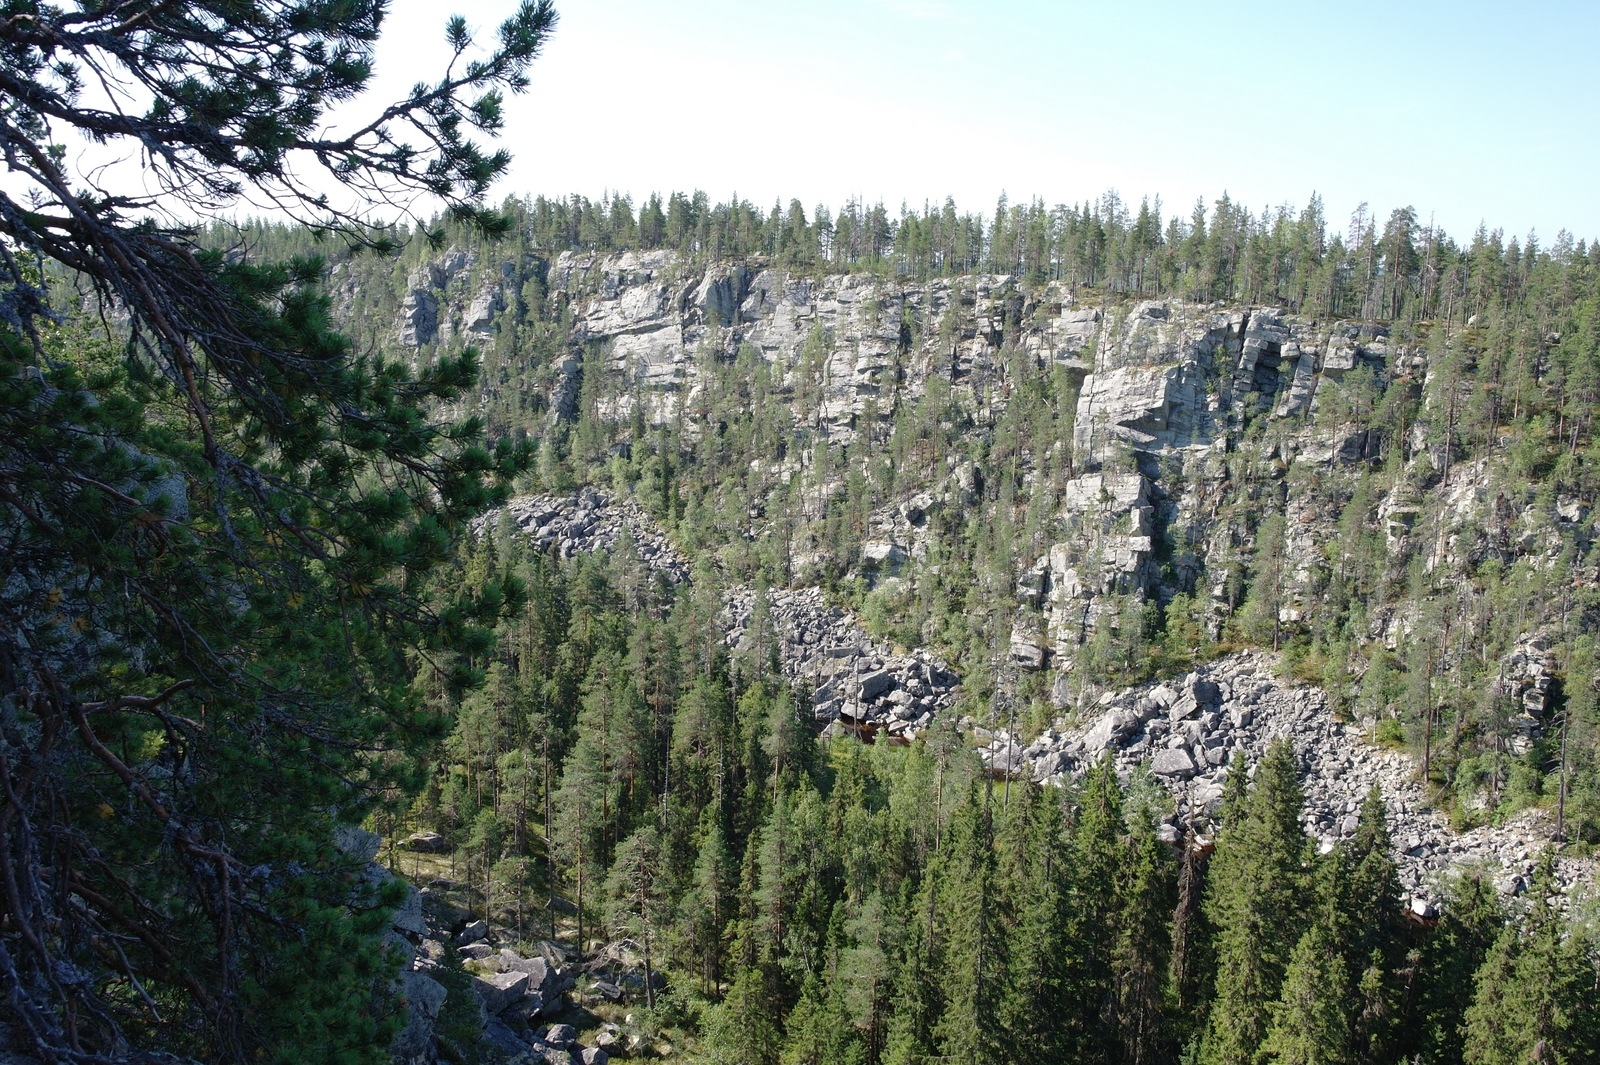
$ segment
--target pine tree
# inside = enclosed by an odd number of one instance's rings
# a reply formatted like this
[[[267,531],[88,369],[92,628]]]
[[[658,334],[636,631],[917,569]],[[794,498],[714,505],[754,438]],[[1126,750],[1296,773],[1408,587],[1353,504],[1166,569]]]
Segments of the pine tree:
[[[632,937],[641,947],[647,1009],[655,1006],[655,950],[667,918],[666,880],[660,836],[653,826],[647,825],[632,833],[617,849],[616,858],[607,880],[607,922],[613,935]]]
[[[518,92],[556,16],[547,2],[522,4],[480,55],[462,19],[446,24],[453,69],[345,134],[330,131],[330,111],[368,86],[385,4],[279,1],[145,6],[20,3],[0,23],[0,131],[12,180],[0,194],[0,526],[8,530],[0,586],[25,600],[60,589],[70,637],[50,611],[9,612],[0,641],[0,704],[27,709],[33,740],[8,727],[0,767],[8,785],[4,860],[8,924],[6,1028],[45,1060],[116,1060],[155,1045],[211,1060],[380,1060],[392,1010],[379,938],[394,891],[376,888],[332,841],[384,796],[409,787],[405,758],[439,736],[410,683],[409,649],[459,661],[444,685],[458,696],[515,588],[499,581],[426,603],[428,576],[530,459],[527,448],[485,446],[482,423],[429,414],[469,391],[476,357],[445,357],[421,371],[363,354],[332,328],[318,260],[273,264],[203,249],[194,228],[164,220],[225,214],[244,198],[366,246],[396,247],[394,229],[365,224],[378,205],[441,199],[451,217],[500,233],[509,223],[482,200],[510,160],[473,139],[500,129],[504,91]],[[148,161],[142,180],[119,166],[82,168],[58,145],[80,137]],[[63,305],[89,297],[114,324],[110,333],[57,322],[49,286],[64,272]],[[84,85],[138,85],[142,103],[101,105],[82,95]],[[342,210],[312,172],[354,191]],[[141,748],[122,743],[133,732],[164,738]]]
[[[838,975],[847,1020],[859,1033],[867,1065],[877,1065],[883,1055],[889,1018],[894,1006],[892,999],[894,966],[891,961],[898,952],[904,935],[903,916],[887,907],[880,892],[874,890],[861,904],[857,913],[849,919],[846,929],[849,944],[840,957]]]

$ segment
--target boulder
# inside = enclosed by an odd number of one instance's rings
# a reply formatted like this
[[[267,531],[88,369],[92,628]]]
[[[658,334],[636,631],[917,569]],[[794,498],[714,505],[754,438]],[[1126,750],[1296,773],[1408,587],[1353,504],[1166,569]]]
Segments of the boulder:
[[[483,1032],[483,1041],[496,1052],[493,1060],[504,1062],[508,1065],[535,1060],[531,1048],[506,1024],[498,1018],[491,1017]]]
[[[381,844],[381,838],[378,834],[353,825],[338,825],[334,832],[334,844],[345,856],[359,863],[371,863],[376,857]]]
[[[1195,775],[1196,767],[1188,751],[1183,748],[1172,748],[1158,751],[1152,761],[1152,770],[1156,775],[1186,779]]]
[[[499,970],[509,972],[522,972],[530,974],[530,987],[534,989],[542,987],[551,967],[543,957],[524,958],[509,948],[502,948],[498,954]]]
[[[536,993],[529,992],[506,1008],[500,1015],[507,1023],[525,1026],[529,1025],[544,1012],[546,1004],[542,996]]]
[[[412,851],[422,853],[447,853],[450,849],[449,841],[438,833],[429,831],[415,833],[407,837],[401,842],[401,846]]]
[[[486,1010],[492,1014],[499,1014],[524,996],[528,986],[529,978],[527,973],[508,972],[473,977],[473,987],[483,1001]]]
[[[398,959],[397,964],[399,969],[403,971],[411,968],[416,956],[416,947],[409,937],[391,929],[382,936],[382,948],[390,958]]]
[[[540,1037],[543,1042],[552,1047],[559,1049],[564,1049],[569,1047],[576,1041],[578,1032],[570,1025],[564,1024],[553,1024],[544,1030]]]
[[[1200,704],[1193,694],[1183,694],[1168,709],[1168,719],[1175,723],[1198,715],[1200,711]]]
[[[469,923],[454,939],[456,946],[461,947],[481,941],[487,936],[488,929],[487,922],[483,920],[479,920]]]
[[[1114,746],[1134,732],[1138,728],[1139,720],[1137,716],[1124,710],[1113,709],[1106,712],[1095,724],[1083,740],[1084,749],[1092,754]]]
[[[893,689],[896,685],[896,681],[892,673],[886,670],[879,670],[862,676],[860,681],[859,698],[864,701],[873,699]]]
[[[895,543],[884,541],[872,541],[864,544],[862,548],[862,562],[869,565],[894,567],[904,563],[909,556],[903,547]]]
[[[434,1033],[437,1016],[448,993],[444,987],[426,973],[409,971],[401,974],[399,981],[400,996],[405,1008],[405,1025],[390,1046],[390,1053],[396,1065],[430,1065],[437,1060]]]
[[[418,937],[427,936],[428,928],[423,913],[421,896],[415,888],[408,885],[407,896],[391,916],[391,927],[396,931]]]

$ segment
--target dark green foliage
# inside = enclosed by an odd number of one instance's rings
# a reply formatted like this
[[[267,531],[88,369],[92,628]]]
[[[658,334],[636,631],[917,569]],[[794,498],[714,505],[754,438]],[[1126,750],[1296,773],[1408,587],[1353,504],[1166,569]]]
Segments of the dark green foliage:
[[[1136,1065],[1169,1060],[1175,1043],[1175,1023],[1167,984],[1177,883],[1172,855],[1158,842],[1151,824],[1140,818],[1132,827],[1127,856],[1121,864],[1120,910],[1117,922],[1118,936],[1112,959],[1120,1049],[1117,1060]]]
[[[1474,979],[1506,922],[1493,886],[1482,876],[1465,876],[1452,884],[1439,926],[1419,951],[1420,990],[1413,1008],[1417,1022],[1410,1036],[1412,1054],[1429,1063],[1458,1062],[1464,1054],[1463,1020],[1473,998]]]
[[[153,1032],[206,1056],[229,1057],[288,1042],[310,1056],[321,1052],[299,1000],[311,971],[327,968],[327,1002],[376,993],[382,965],[365,924],[340,925],[341,907],[378,905],[327,873],[342,865],[329,836],[334,823],[359,819],[385,790],[405,784],[410,767],[395,755],[425,748],[443,723],[423,713],[407,683],[409,649],[473,646],[520,593],[515,581],[487,580],[467,596],[427,603],[421,577],[447,556],[468,515],[497,498],[526,456],[467,443],[477,427],[433,425],[418,404],[462,387],[471,362],[450,364],[429,379],[409,383],[396,366],[352,360],[319,311],[280,321],[272,349],[327,361],[329,401],[284,427],[267,426],[220,394],[209,408],[210,444],[183,435],[183,393],[71,330],[43,331],[54,364],[42,372],[11,333],[4,363],[5,554],[10,631],[4,676],[8,713],[18,715],[4,757],[32,764],[7,838],[21,869],[67,864],[47,881],[13,882],[10,910],[74,929],[63,944],[13,954],[11,978],[80,1017],[69,1037],[36,1014],[41,1041],[103,1039],[116,1029]],[[113,966],[163,1000],[159,1024],[132,1000],[112,1008],[50,988],[56,964],[101,965],[80,953],[103,934],[132,936]],[[220,285],[240,276],[255,288],[233,296],[265,320],[268,298],[325,310],[304,288],[277,289],[288,277],[218,267]],[[362,1041],[378,1044],[384,1008],[378,1003],[353,1014],[375,1018]],[[368,471],[383,471],[397,487],[372,488]]]
[[[1319,921],[1301,937],[1290,957],[1278,999],[1271,1011],[1271,1021],[1257,1059],[1277,1065],[1347,1065],[1351,1060],[1349,1020],[1344,990],[1349,979],[1342,959],[1325,926]]]
[[[1216,1065],[1250,1062],[1267,1034],[1272,1003],[1278,998],[1290,953],[1306,928],[1304,901],[1309,887],[1304,854],[1308,844],[1298,822],[1302,801],[1293,751],[1287,740],[1277,740],[1259,765],[1249,795],[1218,836],[1216,853],[1211,865],[1205,911],[1216,930],[1217,973],[1215,995],[1202,1048],[1202,1061]]]
[[[1009,903],[996,867],[994,811],[986,785],[970,789],[952,821],[949,858],[942,871],[939,921],[943,950],[944,1008],[932,1035],[941,1057],[952,1061],[995,1061],[1006,1051],[999,1019],[1006,989],[1008,945],[1004,931],[1009,924]]]
[[[706,1061],[920,1063],[944,1060],[1173,1062],[1183,1045],[1212,1060],[1353,1063],[1457,1059],[1474,976],[1502,924],[1490,898],[1468,892],[1449,902],[1437,933],[1411,930],[1403,920],[1381,798],[1368,795],[1352,838],[1320,857],[1302,834],[1298,768],[1288,743],[1277,743],[1253,773],[1230,772],[1214,858],[1176,855],[1155,837],[1148,781],[1125,794],[1109,760],[1065,791],[1012,781],[1010,792],[978,771],[973,752],[947,729],[929,729],[909,749],[817,740],[800,726],[789,689],[760,671],[767,658],[680,653],[698,639],[697,591],[649,590],[639,604],[671,677],[617,668],[629,640],[618,586],[640,587],[635,573],[582,558],[548,563],[511,550],[500,557],[534,592],[480,668],[519,673],[521,658],[564,619],[567,631],[551,638],[548,719],[557,723],[549,797],[555,835],[554,881],[574,890],[582,872],[586,939],[626,933],[674,987],[702,997],[695,1052]],[[485,777],[499,757],[475,761],[460,789],[462,840],[501,783]],[[619,750],[637,749],[649,792],[630,790],[601,772]],[[1187,967],[1217,958],[1215,982],[1192,972],[1180,987],[1169,976],[1176,926],[1184,928]],[[682,692],[651,713],[613,714],[622,705],[647,706],[650,690]],[[1204,904],[1180,917],[1180,869],[1189,868],[1189,905]],[[582,867],[572,835],[581,819],[587,834]],[[540,854],[537,827],[526,835],[529,856]],[[524,734],[514,718],[504,735]]]
[[[1065,963],[1068,968],[1062,1002],[1064,1027],[1071,1033],[1073,1055],[1077,1060],[1109,1062],[1117,1057],[1117,1026],[1107,1021],[1117,1017],[1118,1000],[1113,961],[1118,944],[1121,891],[1128,862],[1121,794],[1112,760],[1108,755],[1087,775],[1082,787],[1068,855],[1067,887],[1071,900]]]
[[[1007,831],[1008,853],[1018,918],[1012,937],[1009,994],[1003,1010],[1006,1028],[1016,1041],[1017,1060],[1042,1063],[1068,1059],[1082,1038],[1082,1012],[1075,994],[1076,967],[1072,960],[1074,908],[1070,882],[1071,862],[1065,852],[1061,809],[1054,796],[1030,789],[1018,801]]]
[[[435,594],[427,582],[481,510],[503,500],[532,457],[527,446],[488,440],[481,421],[438,414],[473,386],[479,360],[467,350],[416,368],[359,350],[332,326],[318,257],[262,262],[200,248],[194,233],[145,216],[210,215],[247,192],[265,193],[292,215],[370,246],[396,246],[356,218],[389,194],[437,196],[459,221],[504,228],[481,200],[509,157],[483,151],[468,131],[496,132],[501,92],[526,86],[525,69],[555,21],[548,4],[528,3],[506,22],[492,48],[348,139],[323,140],[326,112],[367,85],[383,4],[362,2],[58,7],[20,0],[0,20],[0,132],[13,182],[0,195],[0,691],[6,922],[0,967],[7,1035],[48,1060],[112,1060],[155,1047],[210,1060],[380,1061],[396,1025],[392,957],[378,946],[395,891],[372,884],[363,853],[336,848],[334,834],[415,782],[415,760],[447,727],[410,684],[414,654],[436,663],[440,688],[457,695],[481,678],[465,659],[488,645],[492,623],[520,602],[520,584],[495,573],[464,594]],[[53,140],[68,131],[147,158],[161,196],[117,188],[118,166],[76,175]],[[296,160],[318,162],[359,191],[344,212],[307,188]],[[81,91],[102,84],[139,84],[145,110],[93,107]],[[77,306],[98,296],[101,328],[66,321],[48,305]],[[488,825],[473,841],[483,879],[495,843]],[[459,21],[448,33],[457,56],[472,46]],[[427,147],[406,147],[402,126]]]
[[[1552,895],[1553,856],[1547,853],[1529,891],[1529,908],[1521,921],[1504,927],[1476,974],[1476,996],[1463,1021],[1464,1061],[1472,1065],[1509,1065],[1527,1061],[1592,1062],[1600,1060],[1600,1002],[1596,996],[1597,976],[1592,956],[1595,948],[1588,930],[1562,920]]]

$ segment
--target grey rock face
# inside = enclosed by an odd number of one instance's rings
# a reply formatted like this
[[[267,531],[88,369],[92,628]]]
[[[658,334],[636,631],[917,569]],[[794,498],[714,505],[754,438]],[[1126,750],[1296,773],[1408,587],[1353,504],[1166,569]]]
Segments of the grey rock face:
[[[439,334],[439,306],[437,298],[430,290],[414,287],[405,297],[402,304],[401,342],[408,347],[415,348],[436,342]]]
[[[825,722],[844,716],[862,726],[909,740],[928,723],[934,713],[953,703],[959,678],[940,658],[921,648],[904,655],[875,645],[858,619],[827,603],[819,588],[771,590],[768,609],[784,674],[812,690],[815,717]],[[512,519],[538,547],[569,557],[580,552],[615,550],[625,539],[646,566],[675,585],[689,581],[688,566],[644,510],[630,501],[615,501],[588,487],[575,495],[530,497],[514,500],[508,507]],[[736,585],[727,591],[726,616],[729,646],[749,648],[755,609],[753,588]]]
[[[504,972],[473,977],[473,986],[489,1014],[499,1014],[522,997],[528,988],[529,974],[524,972]]]
[[[420,267],[407,280],[407,294],[402,302],[400,330],[400,341],[408,347],[415,348],[440,341],[444,333],[439,292],[473,264],[475,256],[459,248],[452,247],[443,256]]]
[[[406,1006],[406,1024],[390,1047],[391,1056],[398,1065],[431,1065],[438,1060],[434,1037],[434,1026],[439,1012],[448,994],[447,990],[424,972],[408,971],[400,975],[400,990]]]
[[[1023,752],[1031,777],[1054,782],[1082,774],[1110,749],[1124,779],[1144,762],[1173,795],[1176,807],[1173,836],[1181,825],[1210,831],[1228,775],[1253,765],[1276,737],[1289,738],[1299,758],[1307,807],[1303,822],[1307,834],[1327,849],[1357,831],[1359,806],[1370,789],[1377,786],[1389,807],[1389,826],[1405,893],[1427,905],[1436,904],[1444,877],[1453,869],[1472,865],[1501,872],[1498,881],[1508,893],[1527,881],[1551,830],[1535,812],[1506,824],[1455,833],[1445,813],[1431,809],[1414,763],[1405,754],[1369,745],[1371,724],[1338,723],[1319,688],[1286,684],[1276,677],[1270,655],[1246,651],[1209,663],[1178,683],[1153,684],[1105,694],[1102,713],[1078,729],[1053,728]],[[1563,858],[1557,872],[1564,884],[1593,878],[1594,859]]]

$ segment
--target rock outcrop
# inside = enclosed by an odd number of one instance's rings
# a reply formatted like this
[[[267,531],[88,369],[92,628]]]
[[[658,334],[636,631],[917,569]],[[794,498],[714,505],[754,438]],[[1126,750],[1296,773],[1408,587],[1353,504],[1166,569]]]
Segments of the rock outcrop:
[[[827,602],[819,589],[782,589],[768,592],[766,631],[756,631],[755,590],[736,584],[727,590],[724,619],[729,647],[751,651],[759,640],[771,640],[784,675],[810,694],[815,718],[822,724],[839,721],[844,728],[886,731],[890,736],[910,738],[955,700],[958,677],[941,658],[922,648],[901,654],[872,640],[858,618]],[[569,558],[578,553],[631,550],[647,571],[675,586],[689,581],[689,566],[643,509],[631,500],[615,500],[588,486],[570,496],[521,497],[507,506],[512,521],[537,547]]]
[[[750,468],[770,484],[791,485],[788,519],[817,529],[844,497],[846,474],[826,456],[891,437],[896,420],[929,395],[947,397],[970,433],[990,432],[1020,390],[1046,379],[1076,416],[1050,453],[1016,455],[1009,470],[988,468],[978,451],[900,470],[840,559],[814,536],[791,559],[803,582],[824,571],[915,597],[939,565],[938,538],[959,530],[966,514],[1027,493],[1034,531],[1016,562],[1014,615],[999,622],[998,681],[1045,694],[1063,718],[1031,748],[1003,736],[984,747],[990,766],[1051,778],[1082,771],[1089,730],[1126,763],[1149,761],[1177,796],[1182,818],[1202,820],[1234,758],[1253,758],[1286,713],[1304,735],[1317,838],[1336,839],[1357,793],[1377,781],[1395,806],[1397,827],[1415,891],[1446,864],[1497,858],[1499,843],[1457,843],[1423,803],[1414,768],[1398,754],[1361,742],[1362,729],[1338,723],[1321,693],[1276,687],[1260,664],[1226,682],[1223,702],[1172,718],[1172,706],[1124,705],[1085,656],[1182,598],[1196,641],[1231,640],[1261,557],[1275,557],[1276,584],[1256,608],[1272,628],[1314,618],[1331,570],[1354,566],[1350,533],[1376,537],[1365,564],[1392,590],[1417,571],[1459,590],[1458,627],[1487,611],[1471,575],[1481,566],[1559,566],[1567,545],[1593,543],[1596,518],[1576,496],[1537,501],[1493,476],[1491,459],[1457,457],[1428,388],[1431,353],[1414,332],[1392,337],[1382,323],[1312,318],[1273,308],[1152,300],[1116,306],[1054,284],[1028,289],[1003,274],[909,283],[870,274],[791,274],[761,261],[707,263],[658,252],[561,253],[548,265],[548,291],[570,315],[574,350],[551,386],[552,403],[571,417],[583,373],[599,372],[618,387],[595,388],[600,415],[620,426],[671,426],[688,448],[706,431],[696,406],[732,365],[769,374],[777,425],[800,445]],[[727,623],[735,647],[770,639],[785,672],[812,691],[818,716],[843,730],[911,737],[953,702],[958,678],[927,648],[896,656],[808,588],[778,589],[758,612],[750,588],[730,590]],[[670,582],[686,581],[689,569],[638,511],[591,495],[516,503],[514,518],[539,544],[564,555],[628,543]],[[1495,714],[1513,718],[1505,748],[1521,754],[1551,725],[1560,697],[1547,617],[1530,617],[1485,695]],[[1360,615],[1354,662],[1401,651],[1427,618],[1394,596]],[[1373,407],[1384,394],[1423,400],[1408,424],[1382,425]],[[1375,486],[1361,513],[1343,513],[1367,479]],[[1461,665],[1450,642],[1441,640],[1441,671]],[[1358,672],[1336,701],[1343,706],[1363,681]],[[1577,580],[1600,582],[1588,560]],[[751,537],[765,519],[752,507]]]
[[[1444,876],[1464,866],[1485,869],[1506,894],[1525,888],[1551,833],[1538,814],[1457,834],[1445,815],[1431,807],[1420,783],[1418,767],[1408,755],[1375,744],[1371,725],[1338,722],[1318,687],[1282,683],[1273,673],[1271,656],[1247,651],[1210,663],[1180,679],[1106,693],[1073,727],[1053,727],[1022,751],[1022,763],[1035,780],[1059,781],[1078,776],[1109,753],[1125,781],[1144,765],[1172,795],[1174,806],[1170,825],[1207,832],[1219,810],[1228,774],[1251,770],[1273,740],[1287,737],[1299,757],[1306,800],[1305,829],[1326,851],[1355,831],[1357,811],[1366,792],[1377,786],[1389,807],[1391,832],[1404,890],[1429,905],[1437,900]],[[1564,884],[1593,879],[1594,862],[1568,858],[1559,867]]]

